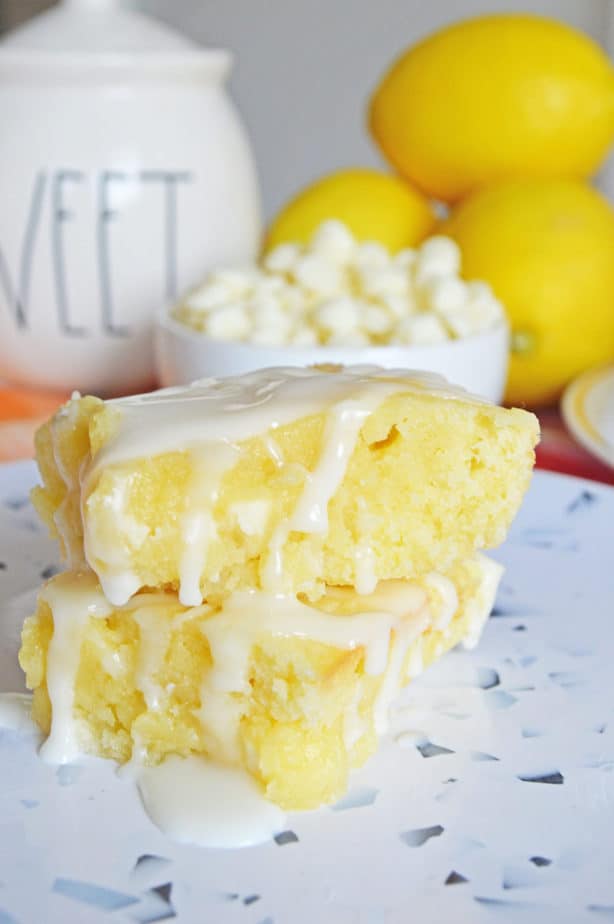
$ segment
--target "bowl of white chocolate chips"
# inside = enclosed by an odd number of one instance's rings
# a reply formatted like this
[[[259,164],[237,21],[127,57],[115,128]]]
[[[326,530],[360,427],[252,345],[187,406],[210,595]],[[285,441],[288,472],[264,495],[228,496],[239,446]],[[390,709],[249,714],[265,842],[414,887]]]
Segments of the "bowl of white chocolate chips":
[[[509,335],[504,309],[486,282],[461,279],[461,254],[456,242],[442,236],[431,237],[416,249],[404,249],[393,255],[379,242],[357,242],[347,227],[338,221],[326,221],[317,229],[308,244],[281,244],[267,253],[257,265],[216,269],[176,304],[162,313],[157,324],[156,346],[160,376],[164,385],[184,384],[201,377],[238,374],[269,366],[305,366],[324,363],[374,364],[390,368],[410,368],[438,373],[470,391],[497,403],[502,397],[506,379]]]

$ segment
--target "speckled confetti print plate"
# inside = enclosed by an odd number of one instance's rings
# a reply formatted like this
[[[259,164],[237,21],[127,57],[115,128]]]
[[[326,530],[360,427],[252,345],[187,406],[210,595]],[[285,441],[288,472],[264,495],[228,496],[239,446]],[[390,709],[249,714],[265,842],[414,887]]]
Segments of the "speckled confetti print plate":
[[[614,490],[589,483],[539,472],[509,539],[497,555],[508,567],[497,605],[478,650],[452,653],[409,689],[393,714],[393,734],[366,768],[356,774],[349,795],[335,807],[289,818],[288,828],[269,844],[240,851],[201,850],[172,844],[148,821],[131,786],[117,779],[111,766],[97,761],[54,769],[37,760],[35,736],[0,731],[0,924],[118,924],[177,920],[189,924],[308,924],[405,924],[410,921],[461,924],[476,922],[600,922],[614,919]],[[34,474],[30,464],[0,469],[0,576],[4,602],[0,619],[0,690],[17,690],[22,682],[15,660],[19,620],[35,586],[57,566],[52,545],[39,529],[25,498]]]

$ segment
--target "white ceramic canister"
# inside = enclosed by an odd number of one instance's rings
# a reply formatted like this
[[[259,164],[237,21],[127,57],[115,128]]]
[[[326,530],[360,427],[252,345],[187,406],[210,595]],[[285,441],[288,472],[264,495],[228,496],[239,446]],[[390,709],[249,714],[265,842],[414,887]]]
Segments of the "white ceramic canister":
[[[0,378],[21,384],[113,394],[149,386],[154,378],[152,322],[162,304],[173,300],[215,265],[251,261],[256,256],[260,234],[259,196],[253,159],[242,125],[223,87],[231,62],[227,51],[203,49],[150,18],[120,9],[114,0],[68,0],[0,40]]]

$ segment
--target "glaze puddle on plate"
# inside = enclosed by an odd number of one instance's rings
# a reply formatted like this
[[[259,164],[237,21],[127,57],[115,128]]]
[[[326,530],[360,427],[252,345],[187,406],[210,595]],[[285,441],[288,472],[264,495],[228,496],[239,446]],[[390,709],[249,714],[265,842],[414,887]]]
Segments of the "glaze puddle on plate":
[[[255,781],[246,773],[236,768],[218,766],[198,756],[185,759],[170,755],[160,766],[140,768],[137,773],[138,788],[149,816],[159,828],[177,842],[207,847],[233,848],[257,845],[270,840],[285,827],[285,816],[282,810],[264,798]]]

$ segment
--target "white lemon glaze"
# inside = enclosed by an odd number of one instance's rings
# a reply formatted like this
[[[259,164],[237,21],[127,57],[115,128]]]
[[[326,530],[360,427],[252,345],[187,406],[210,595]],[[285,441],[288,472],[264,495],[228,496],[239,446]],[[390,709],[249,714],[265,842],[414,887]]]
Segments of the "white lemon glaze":
[[[204,605],[179,611],[170,619],[162,608],[170,597],[163,594],[136,595],[122,610],[131,614],[139,626],[140,640],[135,685],[142,693],[149,709],[157,710],[165,693],[154,680],[162,667],[173,631],[185,620],[196,620],[210,648],[213,665],[204,675],[199,716],[206,734],[213,735],[222,748],[225,761],[239,761],[237,737],[240,718],[246,707],[251,653],[255,644],[266,636],[309,639],[342,650],[363,649],[366,673],[377,676],[386,672],[390,652],[406,652],[408,646],[432,621],[425,592],[411,583],[398,581],[382,583],[373,595],[360,599],[365,611],[349,616],[333,615],[305,604],[290,595],[278,595],[257,591],[237,592],[229,597],[220,611]],[[61,763],[73,759],[82,749],[83,732],[73,710],[75,684],[85,626],[90,616],[103,619],[113,612],[91,574],[66,575],[42,588],[41,597],[51,608],[54,628],[47,656],[47,686],[52,708],[51,732],[43,748],[43,756],[51,762]],[[331,589],[332,594],[342,593],[341,589]],[[383,694],[382,704],[390,699]]]
[[[401,370],[386,370],[371,366],[352,366],[333,374],[298,368],[267,369],[230,379],[207,379],[185,388],[168,389],[109,402],[119,413],[118,433],[102,447],[82,475],[82,511],[86,560],[99,576],[107,598],[115,605],[123,605],[142,583],[131,569],[130,552],[98,536],[87,515],[87,499],[103,468],[179,450],[192,452],[194,473],[181,529],[179,597],[185,605],[198,605],[202,600],[199,583],[206,564],[207,550],[216,533],[212,510],[223,474],[235,464],[240,452],[238,444],[256,436],[266,436],[268,451],[278,467],[284,467],[283,458],[270,432],[292,421],[325,411],[328,415],[319,460],[313,471],[304,473],[304,488],[291,517],[274,531],[262,575],[264,589],[275,591],[283,589],[283,551],[290,532],[325,533],[328,527],[328,505],[342,481],[363,424],[387,397],[400,392],[433,393],[442,398],[479,401],[434,374]],[[129,538],[129,546],[137,548],[146,535],[138,523],[132,522],[125,512],[125,490],[108,499],[118,522],[118,531]],[[356,549],[360,591],[373,590],[373,564],[368,546]]]
[[[53,616],[53,637],[48,649],[46,679],[48,692],[52,707],[52,723],[50,732],[40,751],[42,758],[50,763],[66,763],[79,756],[82,750],[83,734],[74,715],[74,693],[84,631],[90,616],[103,617],[110,615],[111,607],[92,579],[87,576],[74,583],[69,581],[49,582],[42,592],[42,597],[50,606]]]
[[[151,711],[162,708],[166,692],[157,681],[173,633],[183,622],[196,620],[211,649],[212,668],[204,672],[198,716],[205,736],[222,767],[203,756],[187,759],[167,758],[159,768],[145,768],[146,747],[135,738],[128,776],[137,781],[145,805],[155,823],[176,839],[209,846],[240,846],[266,839],[282,826],[283,815],[265,799],[257,784],[240,767],[239,724],[249,706],[250,662],[254,646],[268,637],[311,639],[344,651],[363,650],[365,674],[382,678],[374,708],[374,728],[379,735],[387,730],[389,706],[400,690],[406,671],[413,677],[423,669],[421,641],[427,628],[447,624],[450,602],[442,593],[434,604],[424,588],[408,581],[381,582],[372,595],[359,596],[350,588],[329,588],[328,595],[341,605],[349,595],[360,601],[361,611],[353,615],[336,615],[308,605],[293,597],[257,591],[234,593],[219,611],[203,605],[186,609],[180,608],[169,618],[167,606],[172,596],[161,594],[139,594],[121,609],[135,618],[141,634],[135,681]],[[62,575],[44,587],[40,596],[51,607],[54,629],[47,656],[47,682],[52,711],[51,732],[40,753],[50,763],[73,761],[88,745],[88,732],[74,712],[75,685],[85,627],[89,617],[106,618],[112,613],[92,574]],[[473,642],[488,616],[502,568],[480,555],[482,574],[480,589],[469,610],[468,637]],[[369,721],[359,710],[362,694],[359,681],[355,696],[344,713],[344,741],[349,749],[368,731]],[[15,725],[15,703],[0,702],[0,724]],[[222,798],[227,800],[223,818],[217,810]],[[25,701],[18,701],[18,713],[22,717]],[[196,804],[200,806],[194,815],[188,808]]]

